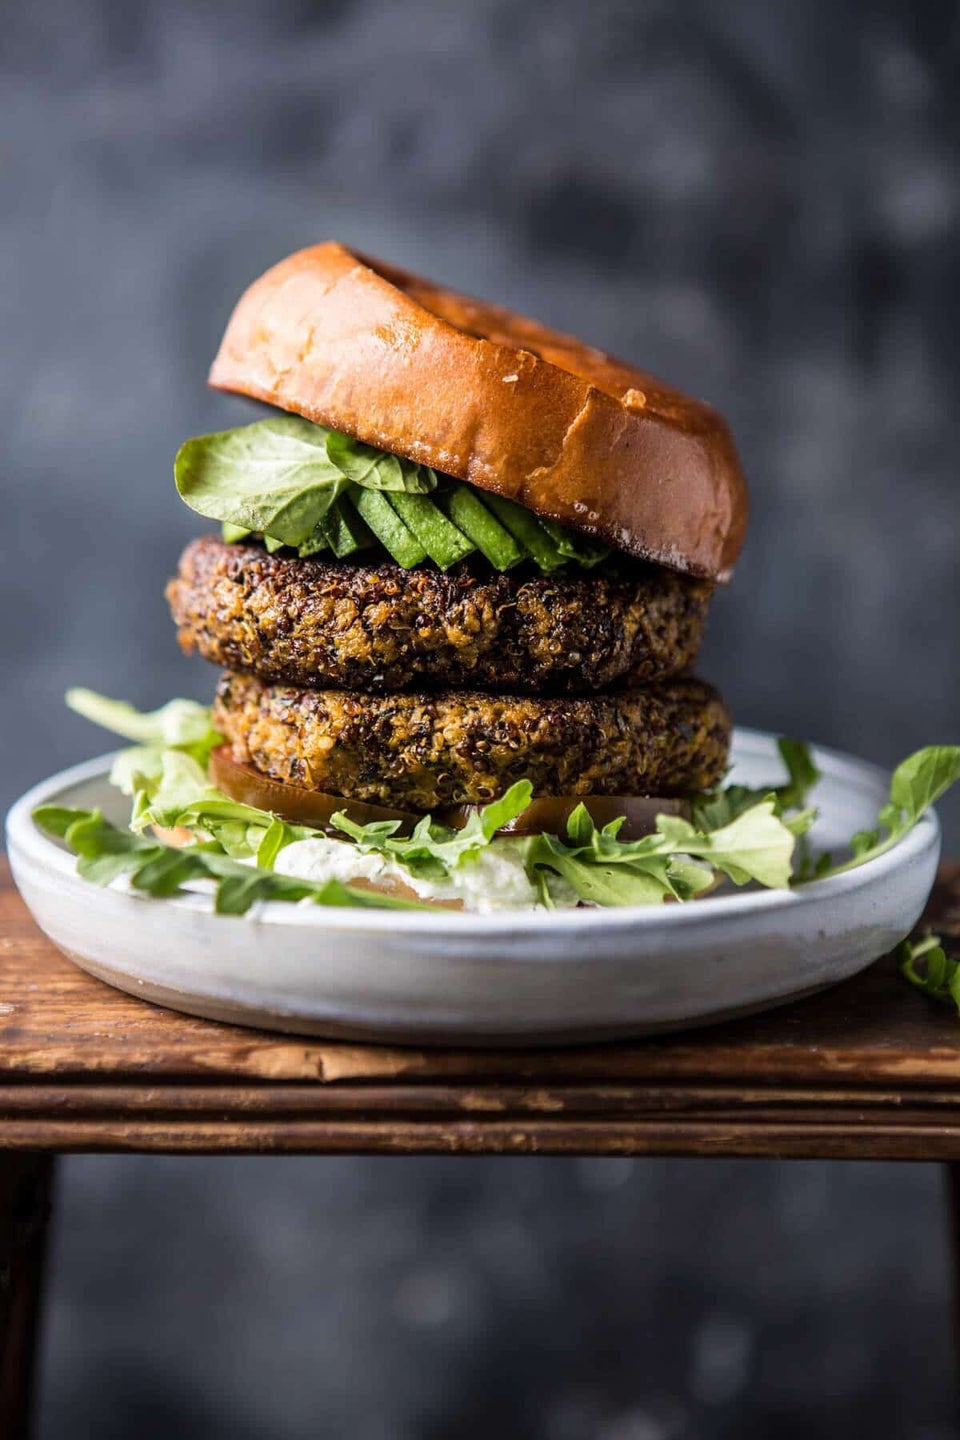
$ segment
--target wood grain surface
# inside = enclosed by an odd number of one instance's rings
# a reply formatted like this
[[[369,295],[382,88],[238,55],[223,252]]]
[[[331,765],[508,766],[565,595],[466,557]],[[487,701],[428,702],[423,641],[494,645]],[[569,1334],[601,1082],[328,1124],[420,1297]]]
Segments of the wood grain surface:
[[[960,1022],[951,1010],[933,1005],[899,979],[890,956],[842,986],[760,1016],[678,1036],[584,1047],[477,1051],[383,1047],[285,1037],[185,1017],[116,992],[72,966],[36,929],[3,868],[0,878],[0,1146],[10,1149],[291,1153],[487,1153],[757,1155],[925,1159],[960,1159]],[[923,923],[960,940],[960,865],[944,867]]]

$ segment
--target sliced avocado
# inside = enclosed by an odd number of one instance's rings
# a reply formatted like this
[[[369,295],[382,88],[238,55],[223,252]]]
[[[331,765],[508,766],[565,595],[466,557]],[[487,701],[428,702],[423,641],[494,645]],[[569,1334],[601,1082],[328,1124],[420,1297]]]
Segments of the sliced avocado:
[[[562,567],[567,561],[558,550],[553,540],[531,511],[513,501],[492,493],[487,493],[484,500],[507,530],[511,533],[542,571],[549,573]]]
[[[268,553],[272,554],[283,548],[287,542],[268,535],[263,535],[263,542]]]
[[[430,557],[441,569],[445,570],[474,551],[476,547],[439,508],[432,499],[426,495],[402,492],[388,492],[388,502],[415,535]]]
[[[302,542],[298,548],[298,554],[300,558],[306,558],[322,552],[330,547],[330,543],[326,528],[326,516],[315,527],[306,540]]]
[[[427,559],[427,551],[390,504],[385,492],[357,487],[352,494],[353,504],[374,535],[401,566],[409,569]]]
[[[340,496],[324,518],[323,524],[330,545],[337,558],[345,558],[362,549],[366,549],[375,544],[375,538],[350,501],[350,490]]]
[[[560,555],[567,559],[575,561],[584,568],[590,569],[607,558],[611,552],[608,546],[580,535],[549,519],[539,517],[539,523],[553,541]]]
[[[221,525],[221,532],[222,540],[226,543],[237,543],[248,537],[252,532],[248,529],[224,521]]]
[[[476,547],[498,571],[506,571],[523,559],[525,552],[513,535],[497,520],[475,491],[460,483],[436,495],[436,500],[456,527],[473,542]]]

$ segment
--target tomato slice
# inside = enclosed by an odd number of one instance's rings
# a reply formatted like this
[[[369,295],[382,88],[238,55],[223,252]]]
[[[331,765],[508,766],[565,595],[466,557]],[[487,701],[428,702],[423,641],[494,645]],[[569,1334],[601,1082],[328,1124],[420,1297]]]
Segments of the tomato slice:
[[[498,831],[502,835],[525,836],[546,833],[565,838],[567,831],[567,821],[578,805],[583,804],[598,828],[624,816],[624,823],[618,832],[618,838],[625,841],[636,840],[655,832],[657,815],[689,816],[689,804],[684,799],[665,797],[585,795],[535,798],[521,814]],[[452,828],[462,828],[471,814],[481,807],[465,805],[438,812],[436,818]]]
[[[364,825],[378,821],[400,821],[399,835],[409,835],[420,817],[417,813],[391,808],[312,790],[266,776],[254,767],[236,760],[227,746],[220,746],[210,754],[209,775],[213,784],[231,799],[276,814],[291,823],[315,828],[343,837],[330,823],[333,813],[344,812],[356,823]]]
[[[343,834],[330,824],[332,815],[341,811],[360,826],[378,821],[399,821],[398,835],[410,835],[421,814],[307,789],[268,777],[251,765],[235,760],[228,746],[220,746],[211,753],[209,771],[211,782],[229,798],[275,814],[291,823],[308,826],[335,835]],[[598,827],[625,816],[618,838],[632,841],[654,832],[657,814],[688,816],[689,806],[685,800],[673,797],[613,796],[589,795],[535,798],[521,814],[498,831],[500,835],[525,836],[543,833],[565,836],[568,817],[582,802]],[[481,807],[467,804],[438,810],[433,818],[452,829],[461,829]]]

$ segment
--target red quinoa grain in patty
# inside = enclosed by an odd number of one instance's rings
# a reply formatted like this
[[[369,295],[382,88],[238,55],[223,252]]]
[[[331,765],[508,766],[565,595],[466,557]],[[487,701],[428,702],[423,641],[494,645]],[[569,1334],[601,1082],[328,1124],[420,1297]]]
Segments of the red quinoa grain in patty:
[[[356,799],[422,811],[463,802],[482,803],[504,793],[515,780],[529,778],[536,796],[575,794],[679,794],[710,787],[720,778],[726,765],[730,723],[721,698],[709,685],[694,679],[679,679],[629,691],[584,697],[493,696],[478,692],[376,695],[270,685],[250,676],[227,674],[220,679],[213,722],[232,747],[235,758],[273,778]]]
[[[189,544],[167,592],[183,648],[227,668],[294,685],[375,691],[472,689],[501,693],[583,694],[618,683],[644,683],[690,670],[700,647],[712,585],[656,567],[629,561],[621,571],[547,576],[514,572],[499,574],[464,564],[445,574],[428,565],[408,571],[385,559],[374,564],[268,554],[260,544],[228,544],[208,535]]]

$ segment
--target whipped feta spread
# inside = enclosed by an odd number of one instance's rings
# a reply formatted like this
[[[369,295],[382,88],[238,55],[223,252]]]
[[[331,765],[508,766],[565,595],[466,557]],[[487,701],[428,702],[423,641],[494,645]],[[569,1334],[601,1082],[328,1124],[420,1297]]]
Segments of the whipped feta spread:
[[[427,879],[415,875],[395,860],[375,852],[364,853],[352,844],[324,836],[291,843],[278,854],[274,868],[277,873],[317,882],[335,879],[345,883],[363,878],[374,883],[401,882],[424,900],[460,901],[465,909],[479,913],[507,910],[533,910],[539,905],[537,892],[525,873],[520,843],[508,839],[496,840],[473,857],[468,857],[444,879]],[[560,881],[550,881],[550,892],[557,908],[575,906],[578,900],[572,889]]]

